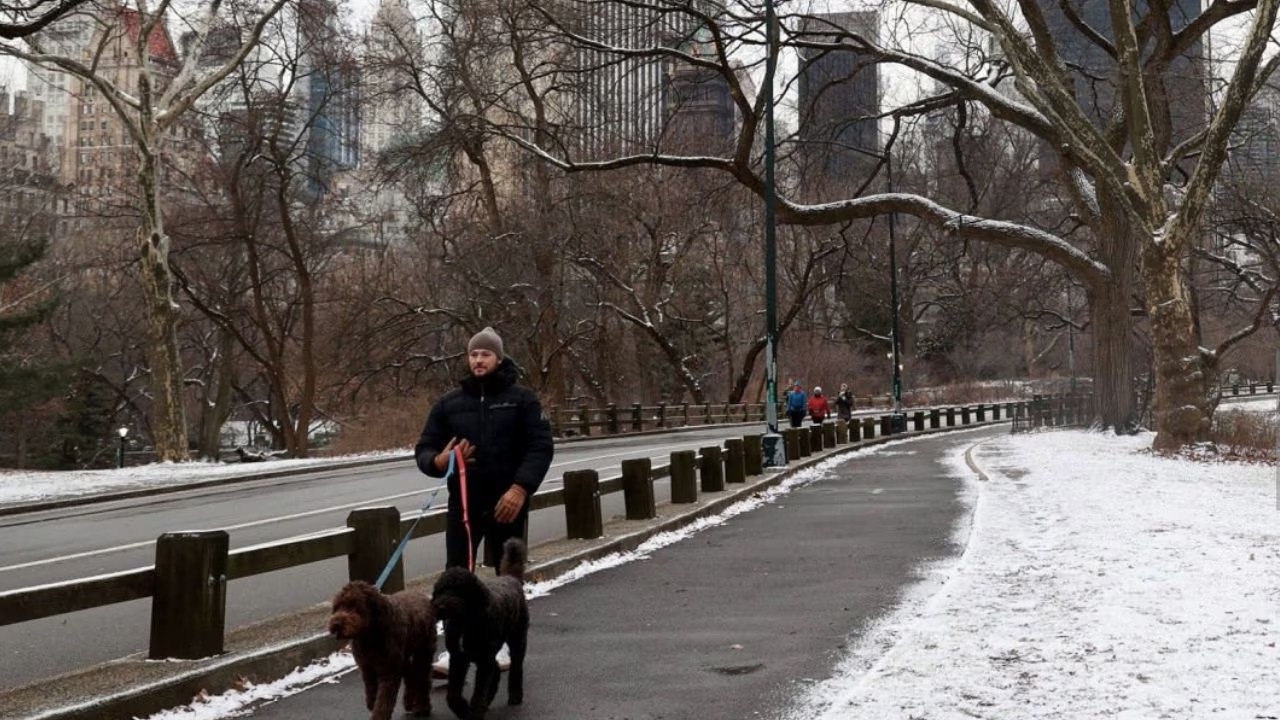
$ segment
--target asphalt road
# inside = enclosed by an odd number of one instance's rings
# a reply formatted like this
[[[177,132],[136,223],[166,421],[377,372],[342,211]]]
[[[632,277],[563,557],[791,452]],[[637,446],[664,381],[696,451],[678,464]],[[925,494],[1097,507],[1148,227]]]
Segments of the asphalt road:
[[[0,517],[0,589],[9,590],[153,565],[155,537],[167,531],[221,528],[229,530],[232,550],[345,525],[346,516],[353,508],[394,504],[404,513],[420,510],[434,482],[420,474],[411,460],[361,468],[312,472],[291,476],[12,516]],[[9,688],[147,648],[151,601],[145,599],[0,628],[0,688]],[[231,582],[228,591],[228,626],[239,626],[328,600],[346,580],[346,560],[337,559]],[[616,475],[622,459],[648,456],[663,464],[673,450],[695,449],[755,431],[753,427],[727,426],[659,435],[612,437],[558,445],[554,463],[543,488],[557,487],[564,471],[596,467],[604,476]],[[405,556],[409,578],[443,568],[443,542],[429,537],[410,544]],[[564,536],[563,510],[552,507],[533,515],[529,534],[532,543]],[[621,494],[606,496],[605,514],[622,513]],[[655,487],[660,501],[670,495],[664,482]]]
[[[652,557],[588,576],[531,602],[532,627],[523,706],[506,707],[504,684],[488,717],[495,719],[570,718],[577,720],[706,720],[781,717],[807,679],[826,678],[859,629],[892,606],[920,563],[958,554],[951,532],[965,510],[957,495],[961,481],[948,476],[938,460],[950,451],[1009,430],[1004,427],[913,439],[843,463],[826,479],[796,489],[783,498],[654,553]],[[335,684],[324,684],[256,710],[259,720],[343,720],[363,716],[362,690],[354,672]],[[452,717],[437,691],[433,717]]]

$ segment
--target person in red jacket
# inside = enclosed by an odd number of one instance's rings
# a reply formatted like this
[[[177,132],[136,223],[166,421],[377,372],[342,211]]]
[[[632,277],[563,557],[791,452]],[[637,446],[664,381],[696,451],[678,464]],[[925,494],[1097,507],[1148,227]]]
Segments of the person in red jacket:
[[[829,405],[826,397],[823,395],[821,386],[815,386],[808,402],[808,408],[811,419],[814,423],[819,424],[823,422],[830,411]]]

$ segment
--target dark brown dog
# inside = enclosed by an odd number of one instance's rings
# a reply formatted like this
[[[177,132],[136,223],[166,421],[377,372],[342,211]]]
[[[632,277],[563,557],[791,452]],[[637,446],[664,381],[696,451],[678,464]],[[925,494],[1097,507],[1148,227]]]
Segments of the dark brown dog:
[[[366,706],[371,712],[371,720],[390,720],[402,679],[405,686],[404,709],[411,714],[425,715],[430,713],[431,668],[436,648],[435,617],[430,599],[422,592],[403,591],[387,596],[367,582],[355,581],[348,584],[334,597],[332,613],[328,621],[328,631],[338,638],[351,640],[354,658],[364,681]]]
[[[462,720],[482,720],[497,691],[500,670],[495,656],[504,643],[508,645],[511,661],[507,684],[509,705],[520,705],[523,698],[523,665],[527,648],[529,614],[523,590],[523,578],[527,554],[524,542],[513,538],[504,543],[498,578],[487,583],[465,568],[449,568],[438,579],[433,589],[432,604],[438,617],[444,621],[446,648],[449,654],[447,702],[451,710]],[[476,666],[475,684],[470,704],[464,698],[463,691],[469,667],[473,662]]]

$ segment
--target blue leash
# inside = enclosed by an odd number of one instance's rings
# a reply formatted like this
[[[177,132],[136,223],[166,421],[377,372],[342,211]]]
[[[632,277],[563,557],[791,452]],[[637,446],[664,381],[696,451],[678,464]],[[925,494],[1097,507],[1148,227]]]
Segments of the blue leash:
[[[408,542],[412,537],[414,529],[432,506],[440,490],[446,486],[449,479],[455,471],[455,453],[450,451],[448,468],[440,484],[435,487],[421,511],[397,545],[388,562],[375,582],[375,587],[380,591],[397,563],[398,563]]]

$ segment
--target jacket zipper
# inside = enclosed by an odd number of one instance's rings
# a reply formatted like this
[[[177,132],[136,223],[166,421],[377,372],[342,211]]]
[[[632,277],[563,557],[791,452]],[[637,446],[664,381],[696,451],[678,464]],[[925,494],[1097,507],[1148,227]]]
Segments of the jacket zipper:
[[[482,383],[480,396],[481,410],[480,436],[477,440],[480,445],[486,444],[487,432],[487,406],[485,400],[485,389]]]

